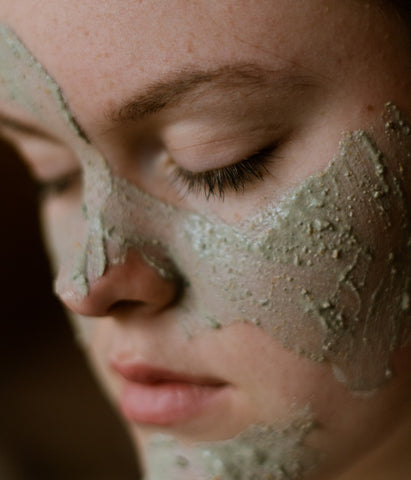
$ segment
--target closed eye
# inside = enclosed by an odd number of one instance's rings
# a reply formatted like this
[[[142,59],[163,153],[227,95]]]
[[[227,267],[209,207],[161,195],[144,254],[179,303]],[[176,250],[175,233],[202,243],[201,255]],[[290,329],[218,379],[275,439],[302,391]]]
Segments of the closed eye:
[[[211,197],[216,197],[223,200],[227,192],[243,193],[245,189],[248,185],[257,181],[262,181],[269,173],[268,167],[274,159],[274,154],[278,146],[278,142],[270,144],[252,155],[236,163],[221,168],[200,172],[193,172],[185,169],[179,166],[174,166],[172,174],[172,183],[178,185],[183,194],[193,193],[198,194],[203,193],[207,200]]]
[[[76,189],[81,186],[82,180],[82,171],[76,168],[76,169],[72,171],[52,179],[44,181],[40,180],[35,180],[39,197],[40,197],[40,200],[45,200],[49,198],[56,197],[60,197]]]

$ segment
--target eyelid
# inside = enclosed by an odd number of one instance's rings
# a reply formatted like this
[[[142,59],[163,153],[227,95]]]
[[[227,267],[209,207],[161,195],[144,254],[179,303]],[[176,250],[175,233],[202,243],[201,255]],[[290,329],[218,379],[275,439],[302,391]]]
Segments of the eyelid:
[[[43,182],[64,176],[68,172],[74,171],[81,166],[75,154],[63,143],[34,136],[28,136],[25,138],[21,137],[12,143],[15,149],[29,169],[33,177]]]
[[[52,197],[60,197],[69,192],[73,191],[77,187],[81,186],[82,177],[83,173],[79,167],[69,172],[63,174],[57,177],[52,178],[48,180],[43,180],[35,179],[35,183],[37,187],[38,196],[42,202]]]
[[[278,146],[279,142],[275,141],[250,156],[224,167],[219,168],[202,172],[193,172],[185,169],[179,166],[175,165],[171,174],[172,178],[172,184],[176,185],[180,184],[185,190],[184,195],[191,193],[198,194],[202,191],[207,200],[211,197],[216,197],[224,200],[226,191],[232,191],[236,193],[243,193],[247,185],[256,181],[262,181],[269,173],[268,165],[274,160],[274,153]]]
[[[36,186],[39,199],[43,201],[51,197],[61,196],[69,191],[74,191],[74,186],[81,185],[80,181],[82,174],[81,166],[77,158],[74,154],[67,146],[60,142],[50,138],[34,135],[14,134],[19,135],[19,139],[13,142],[17,152],[29,169],[32,178]]]
[[[26,120],[21,120],[10,117],[0,112],[0,131],[5,137],[9,137],[19,142],[19,138],[33,138],[51,143],[59,144],[60,140],[44,129]]]

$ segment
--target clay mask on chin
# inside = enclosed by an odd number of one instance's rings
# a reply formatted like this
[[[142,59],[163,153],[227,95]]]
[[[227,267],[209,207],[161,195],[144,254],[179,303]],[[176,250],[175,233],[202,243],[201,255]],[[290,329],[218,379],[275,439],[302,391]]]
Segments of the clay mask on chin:
[[[390,376],[389,361],[391,352],[405,342],[409,332],[410,286],[410,245],[408,204],[404,187],[411,146],[409,127],[395,106],[387,104],[381,123],[365,130],[344,134],[335,157],[324,171],[308,179],[277,202],[268,204],[253,216],[231,226],[217,218],[182,210],[150,196],[123,178],[113,175],[98,150],[86,142],[68,109],[59,87],[8,28],[0,27],[0,96],[22,106],[70,145],[84,169],[84,205],[47,232],[58,274],[56,286],[59,296],[86,296],[91,284],[103,275],[109,265],[124,262],[129,249],[138,250],[142,257],[165,278],[180,276],[186,280],[187,286],[178,308],[184,331],[193,336],[205,328],[221,328],[234,322],[249,322],[263,329],[288,349],[317,361],[329,361],[334,369],[338,379],[354,390],[373,390]]]
[[[162,435],[154,435],[151,439],[148,449],[148,460],[149,470],[146,480],[164,480],[164,472],[167,472],[167,480],[248,480],[252,479],[261,480],[296,480],[302,478],[308,473],[312,471],[321,459],[319,453],[304,444],[305,438],[315,426],[309,408],[305,408],[291,417],[287,422],[279,422],[274,426],[251,426],[235,438],[217,442],[207,442],[195,444],[191,446],[185,446],[168,436]]]

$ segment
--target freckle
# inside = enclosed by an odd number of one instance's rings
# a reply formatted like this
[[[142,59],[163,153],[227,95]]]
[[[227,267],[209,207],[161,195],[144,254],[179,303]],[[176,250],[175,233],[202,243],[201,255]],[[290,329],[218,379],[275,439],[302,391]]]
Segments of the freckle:
[[[187,46],[187,52],[190,54],[192,54],[194,51],[193,45],[191,41],[190,40]]]
[[[374,112],[375,108],[373,105],[369,104],[366,108],[368,112]]]

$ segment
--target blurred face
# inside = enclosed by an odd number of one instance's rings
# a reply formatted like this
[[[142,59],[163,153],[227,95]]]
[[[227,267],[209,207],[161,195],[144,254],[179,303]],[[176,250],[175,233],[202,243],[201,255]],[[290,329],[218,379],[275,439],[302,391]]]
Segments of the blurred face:
[[[0,19],[6,26],[0,31],[0,117],[3,135],[17,145],[37,179],[44,183],[43,221],[56,271],[56,291],[72,313],[90,359],[115,405],[121,410],[144,453],[150,478],[202,478],[333,478],[348,465],[351,480],[379,470],[406,443],[411,385],[407,376],[411,350],[405,346],[409,329],[410,239],[408,223],[411,140],[407,117],[411,116],[409,42],[405,30],[390,14],[358,1],[309,0],[296,7],[283,0],[268,2],[121,2],[25,1],[25,8],[0,1]],[[402,469],[406,460],[398,454],[395,468]]]

